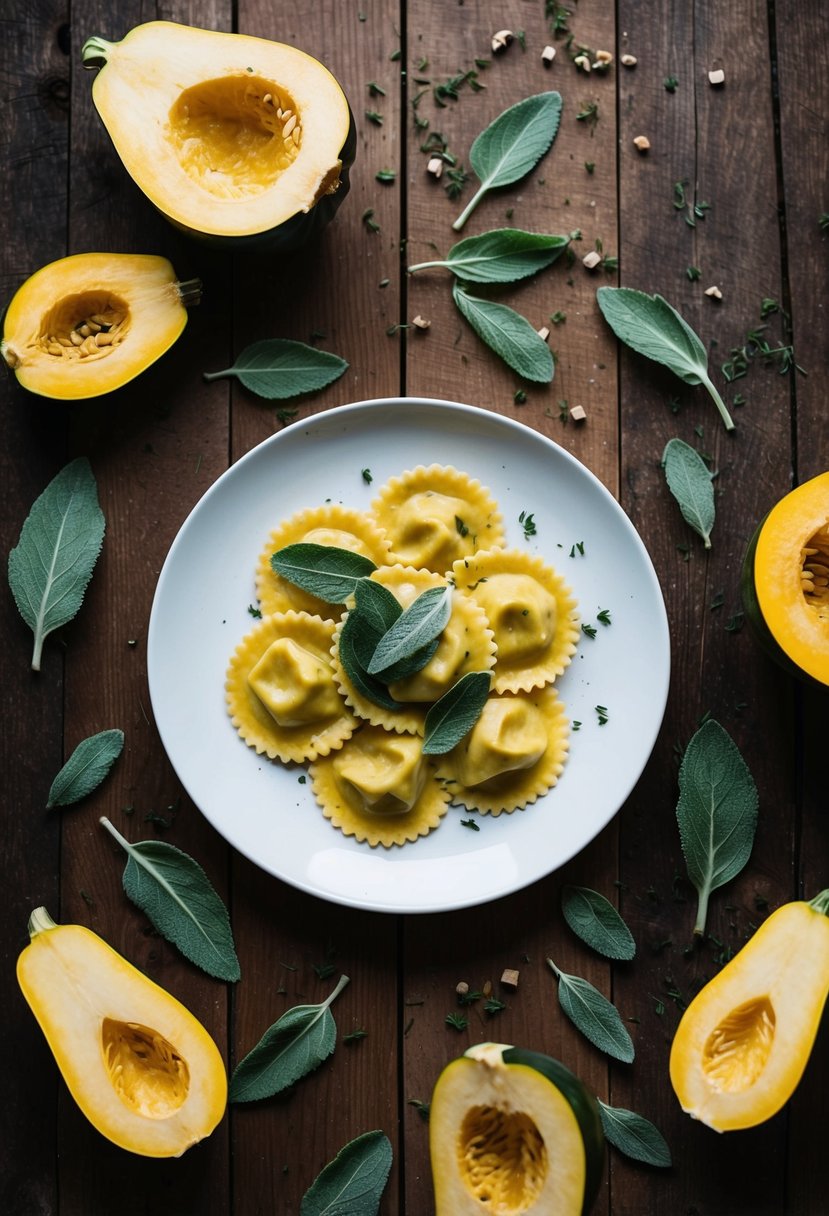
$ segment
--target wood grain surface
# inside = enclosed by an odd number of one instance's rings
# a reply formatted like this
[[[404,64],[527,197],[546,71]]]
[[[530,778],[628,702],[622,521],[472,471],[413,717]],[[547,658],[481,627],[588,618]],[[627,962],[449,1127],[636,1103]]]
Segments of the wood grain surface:
[[[433,1216],[427,1127],[422,1111],[441,1068],[473,1042],[493,1038],[557,1055],[607,1103],[636,1110],[658,1126],[672,1151],[671,1169],[643,1167],[610,1148],[596,1211],[615,1216],[826,1216],[827,1028],[791,1103],[761,1128],[719,1136],[681,1113],[668,1079],[668,1051],[683,1007],[775,906],[829,886],[825,761],[827,694],[797,686],[764,657],[741,616],[740,571],[748,538],[775,500],[829,464],[827,274],[829,18],[819,0],[736,0],[728,6],[676,0],[568,0],[558,35],[546,0],[176,0],[163,4],[8,0],[0,43],[4,107],[0,185],[0,292],[4,305],[29,274],[56,257],[86,251],[154,252],[170,257],[180,279],[202,278],[205,295],[177,346],[131,384],[110,396],[68,406],[29,395],[8,375],[0,387],[0,493],[3,553],[10,552],[34,498],[71,457],[90,458],[107,522],[105,546],[78,618],[47,641],[41,673],[29,671],[31,637],[8,592],[0,598],[3,727],[0,958],[6,1045],[5,1101],[0,1105],[0,1211],[23,1216],[298,1216],[303,1195],[326,1162],[359,1133],[381,1127],[395,1152],[380,1216]],[[453,913],[397,916],[334,906],[272,878],[227,846],[188,798],[165,755],[152,717],[146,671],[148,619],[160,567],[186,515],[226,467],[293,420],[230,380],[204,381],[252,340],[279,336],[314,343],[347,359],[348,372],[324,391],[292,403],[298,419],[352,401],[407,394],[467,402],[531,425],[583,462],[617,498],[647,544],[666,602],[672,641],[671,691],[662,730],[641,779],[615,820],[561,871],[488,905]],[[350,194],[317,247],[284,257],[219,253],[181,235],[159,215],[123,169],[94,108],[79,49],[94,32],[116,41],[139,23],[157,18],[284,41],[322,60],[342,83],[354,113],[359,138]],[[211,1138],[175,1161],[150,1161],[115,1148],[91,1127],[72,1102],[13,976],[31,910],[43,903],[59,921],[85,924],[188,1006],[212,1032],[231,1069],[285,1009],[328,994],[326,962],[351,977],[334,1010],[339,1034],[334,1056],[284,1097],[231,1108]],[[469,179],[456,199],[425,167],[435,138],[467,173],[473,138],[509,104],[552,88],[563,95],[561,128],[551,151],[527,179],[486,197],[462,235],[508,226],[572,236],[570,254],[543,273],[495,294],[549,333],[557,370],[550,386],[523,383],[458,317],[447,272],[406,268],[445,253],[458,238],[450,226],[475,189]],[[676,826],[678,756],[705,715],[719,719],[740,747],[760,791],[760,820],[750,864],[712,899],[706,938],[692,941],[694,906]],[[122,893],[123,855],[98,824],[104,814],[130,839],[162,838],[198,859],[229,908],[244,978],[228,986],[189,965]],[[707,394],[619,347],[598,311],[595,288],[606,282],[663,294],[699,333],[737,426],[727,435]],[[560,1013],[548,956],[614,1000],[636,1044],[635,1062],[622,1066],[596,1051]],[[674,435],[703,451],[715,472],[717,519],[710,553],[688,529],[666,487],[659,458]],[[573,937],[560,912],[563,884],[591,886],[614,900],[638,942],[635,961],[611,966]],[[44,810],[50,781],[80,739],[115,725],[126,732],[126,748],[108,781],[75,808]],[[784,374],[754,358],[745,377],[728,384],[721,367],[760,324],[773,345],[792,345],[802,370]],[[492,1017],[472,1006],[465,1031],[446,1025],[459,980],[503,994],[506,1009]],[[613,53],[609,71],[584,73],[572,63],[574,45]],[[492,55],[492,33],[508,27],[518,35],[504,54]],[[497,985],[505,967],[520,969],[519,990],[506,995]],[[594,249],[610,261],[589,272],[581,259]],[[457,95],[441,101],[435,86],[452,80]],[[707,72],[722,66],[726,83],[712,87]],[[546,43],[558,50],[550,69],[540,59]]]

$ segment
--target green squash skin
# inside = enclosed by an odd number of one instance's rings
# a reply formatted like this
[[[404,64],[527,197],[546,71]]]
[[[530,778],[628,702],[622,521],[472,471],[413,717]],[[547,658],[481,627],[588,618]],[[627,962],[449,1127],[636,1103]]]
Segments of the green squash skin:
[[[502,1052],[503,1062],[508,1065],[521,1065],[534,1069],[552,1083],[563,1095],[572,1109],[580,1128],[585,1151],[585,1186],[582,1216],[587,1216],[594,1204],[603,1176],[605,1153],[605,1140],[598,1103],[593,1095],[573,1073],[558,1061],[541,1053],[517,1047],[510,1047]]]

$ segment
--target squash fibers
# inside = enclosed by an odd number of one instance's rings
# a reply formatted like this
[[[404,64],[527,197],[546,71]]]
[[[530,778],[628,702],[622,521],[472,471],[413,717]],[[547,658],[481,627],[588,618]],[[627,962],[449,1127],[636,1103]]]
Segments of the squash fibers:
[[[134,1153],[156,1158],[177,1156],[212,1132],[224,1114],[227,1096],[226,1070],[217,1047],[203,1026],[183,1005],[127,962],[94,933],[79,925],[57,925],[43,907],[34,910],[29,923],[31,941],[18,958],[17,977],[22,991],[42,1029],[73,1098],[96,1129],[115,1144]]]
[[[305,243],[329,221],[349,189],[348,173],[356,151],[356,130],[347,100],[337,81],[321,63],[294,47],[251,36],[205,30],[158,20],[135,27],[121,42],[111,43],[97,36],[89,39],[82,49],[83,66],[100,69],[92,89],[95,106],[127,171],[152,203],[178,228],[220,246],[291,249]]]
[[[798,901],[782,905],[764,922],[738,954],[697,994],[682,1016],[670,1053],[670,1075],[672,1084],[683,1110],[719,1132],[752,1127],[774,1116],[791,1097],[805,1069],[819,1026],[829,987],[829,889],[810,902]]]

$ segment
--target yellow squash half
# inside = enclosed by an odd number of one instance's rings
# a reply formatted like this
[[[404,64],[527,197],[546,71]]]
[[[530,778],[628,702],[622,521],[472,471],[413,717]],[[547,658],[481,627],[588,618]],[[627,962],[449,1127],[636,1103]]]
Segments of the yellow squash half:
[[[771,655],[789,670],[829,686],[829,471],[797,487],[775,505],[760,525],[748,548],[743,566],[743,598],[747,615]]]
[[[6,310],[0,353],[23,387],[38,395],[65,400],[87,399],[113,391],[136,377],[171,347],[187,324],[187,306],[199,302],[200,282],[179,283],[169,260],[153,255],[86,253],[60,259],[41,268],[20,286]]]
[[[74,1100],[99,1132],[124,1149],[149,1157],[175,1157],[211,1133],[224,1114],[227,1096],[226,1071],[217,1046],[202,1025],[180,1002],[141,973],[91,931],[79,925],[56,925],[44,908],[35,909],[28,923],[31,941],[18,958],[17,974],[20,987],[41,1027]]]
[[[126,169],[157,209],[179,228],[220,246],[288,249],[304,243],[329,220],[348,190],[348,173],[356,149],[356,131],[347,99],[334,77],[320,62],[294,47],[250,36],[206,30],[159,20],[135,27],[117,44],[92,36],[82,48],[83,65],[100,69],[93,86],[93,101]]]
[[[683,1110],[719,1132],[752,1127],[772,1117],[788,1101],[803,1074],[817,1033],[829,986],[829,889],[810,902],[796,901],[781,906],[764,922],[738,954],[696,996],[682,1016],[670,1053],[670,1075],[672,1084]]]

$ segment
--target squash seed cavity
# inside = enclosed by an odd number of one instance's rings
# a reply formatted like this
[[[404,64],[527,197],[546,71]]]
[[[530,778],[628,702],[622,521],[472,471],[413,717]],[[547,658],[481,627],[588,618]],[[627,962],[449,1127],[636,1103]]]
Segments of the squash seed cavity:
[[[816,612],[820,620],[829,624],[829,520],[827,520],[808,541],[801,551],[801,589],[807,605]]]
[[[260,77],[246,74],[203,82],[183,92],[169,113],[168,136],[184,171],[208,193],[219,198],[244,198],[267,191],[298,155],[302,137],[302,121],[292,97],[287,91]]]
[[[190,1080],[188,1064],[165,1038],[154,1030],[140,1024],[104,1018],[101,1027],[101,1038],[105,1065],[115,1092],[128,1108],[146,1118],[157,1119],[169,1118],[182,1106],[188,1095]]]
[[[548,1171],[547,1150],[542,1136],[533,1120],[524,1112],[507,1110],[488,1105],[474,1107],[468,1111],[460,1129],[458,1144],[461,1175],[468,1190],[482,1206],[480,1210],[494,1213],[509,1212],[517,1216],[532,1209],[543,1188]]]
[[[129,305],[123,300],[107,292],[94,292],[90,291],[65,297],[55,304],[42,319],[36,345],[48,355],[65,360],[93,360],[103,358],[122,342],[129,329]]]
[[[702,1067],[711,1088],[719,1092],[738,1093],[750,1088],[762,1074],[772,1048],[776,1026],[776,1014],[767,996],[744,1003],[733,1010],[717,1026],[706,1041],[702,1057]]]

